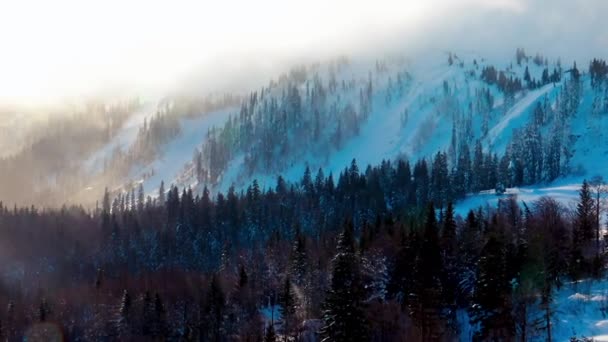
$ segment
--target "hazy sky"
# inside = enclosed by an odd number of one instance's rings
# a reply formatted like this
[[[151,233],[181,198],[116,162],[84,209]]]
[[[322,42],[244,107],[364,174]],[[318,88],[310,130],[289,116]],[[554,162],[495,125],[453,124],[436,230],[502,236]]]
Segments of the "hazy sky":
[[[175,0],[160,1],[148,0],[21,0],[1,2],[0,7],[0,101],[51,101],[66,96],[76,96],[109,89],[126,89],[143,92],[170,88],[195,72],[209,83],[219,82],[223,73],[234,73],[252,66],[267,68],[300,57],[317,58],[340,53],[372,53],[389,49],[408,51],[460,49],[474,49],[490,55],[511,54],[516,46],[522,46],[531,52],[539,51],[569,59],[597,56],[608,57],[608,28],[603,17],[608,13],[608,1],[598,0],[486,0],[445,0],[397,1],[317,0],[297,1],[275,0],[241,0],[203,1]]]

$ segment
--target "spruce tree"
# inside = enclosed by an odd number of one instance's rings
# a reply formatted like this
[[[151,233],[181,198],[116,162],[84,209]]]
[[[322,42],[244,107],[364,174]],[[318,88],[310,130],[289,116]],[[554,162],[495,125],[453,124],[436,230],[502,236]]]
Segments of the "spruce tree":
[[[164,181],[161,181],[160,187],[159,189],[158,198],[159,204],[160,206],[164,206],[166,201],[165,189]]]
[[[223,325],[225,309],[225,296],[223,291],[221,288],[217,275],[213,275],[208,293],[207,294],[207,299],[203,311],[203,315],[201,324],[206,334],[206,340],[213,342],[221,341],[223,334]]]
[[[485,189],[486,186],[487,174],[484,162],[485,160],[481,143],[478,139],[475,144],[474,153],[474,157],[472,167],[472,182],[471,187],[473,192],[478,192]]]
[[[163,304],[159,294],[156,292],[154,299],[154,307],[153,318],[151,328],[151,333],[154,337],[163,339],[167,334],[167,329],[166,312]]]
[[[443,271],[437,221],[435,215],[435,209],[432,203],[428,205],[425,224],[420,249],[416,261],[414,269],[414,279],[413,288],[409,297],[409,306],[410,312],[421,332],[423,340],[431,340],[440,339],[445,332],[443,314],[444,305],[443,290],[441,280],[441,275]]]
[[[118,314],[118,318],[116,322],[117,328],[117,333],[120,339],[128,339],[131,333],[132,327],[132,300],[130,295],[128,291],[124,290],[120,305]]]
[[[508,341],[514,339],[514,323],[511,311],[511,287],[510,280],[507,275],[506,254],[505,246],[498,238],[491,236],[481,252],[477,270],[477,278],[472,303],[469,310],[472,324],[480,326],[475,336],[476,340],[483,341],[489,340],[498,341]]]
[[[141,334],[144,336],[149,336],[151,335],[154,316],[153,305],[151,294],[147,290],[142,297],[142,303]]]
[[[286,277],[284,285],[282,290],[279,296],[279,302],[280,306],[279,311],[280,312],[283,326],[283,332],[286,336],[286,338],[290,336],[296,324],[296,300],[292,288],[291,282],[289,277]]]
[[[332,342],[362,341],[366,339],[368,335],[367,322],[363,310],[363,296],[360,278],[360,268],[358,256],[355,252],[352,224],[347,223],[339,237],[337,253],[332,261],[333,270],[330,288],[323,306],[324,310],[323,325],[320,332],[324,342]]]
[[[458,245],[456,233],[457,226],[454,217],[454,211],[453,204],[449,201],[444,217],[440,243],[442,260],[444,271],[442,274],[442,284],[445,302],[450,310],[450,314],[454,313],[459,274],[457,264],[457,259]]]
[[[6,334],[7,340],[11,341],[15,333],[15,309],[14,304],[11,300],[7,305],[6,322]]]
[[[400,303],[404,310],[409,304],[409,295],[412,289],[413,283],[413,272],[419,245],[416,232],[410,231],[407,237],[404,232],[400,245],[399,250],[394,261],[389,283],[388,288],[388,293],[389,297],[394,298]]]
[[[272,323],[268,325],[264,338],[264,342],[276,342],[277,340],[276,334]]]
[[[38,310],[38,318],[40,322],[46,322],[50,313],[50,308],[45,298],[43,298],[40,303]]]
[[[570,274],[573,279],[579,279],[587,269],[587,259],[585,255],[586,248],[589,246],[589,242],[593,240],[595,236],[594,202],[588,182],[585,179],[579,192],[579,201],[576,209],[572,241],[570,267]]]
[[[303,286],[306,278],[308,267],[308,258],[306,248],[305,238],[298,229],[296,233],[294,244],[292,249],[291,258],[290,272],[295,284],[299,286]]]

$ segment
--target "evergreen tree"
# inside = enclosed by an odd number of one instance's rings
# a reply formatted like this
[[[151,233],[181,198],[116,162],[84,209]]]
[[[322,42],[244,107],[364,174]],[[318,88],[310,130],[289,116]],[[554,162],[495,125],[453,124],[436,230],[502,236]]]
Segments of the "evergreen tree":
[[[141,213],[143,212],[145,199],[144,200],[145,195],[144,190],[143,183],[140,183],[138,187],[137,207],[138,212]]]
[[[399,250],[395,258],[388,288],[388,294],[390,298],[395,298],[405,310],[409,303],[409,294],[411,293],[413,286],[413,272],[419,245],[416,233],[411,231],[407,237],[404,231],[400,244]]]
[[[414,181],[412,192],[416,200],[415,205],[420,208],[427,204],[428,200],[429,190],[429,176],[428,169],[426,161],[423,159],[416,163],[413,171]]]
[[[441,275],[444,271],[441,258],[441,252],[438,228],[434,206],[430,203],[427,209],[424,229],[420,249],[415,262],[414,271],[414,281],[412,291],[410,294],[409,305],[410,312],[421,332],[423,340],[435,340],[441,338],[445,332],[444,311],[444,295],[441,280]]]
[[[222,336],[224,336],[224,332],[223,328],[225,309],[225,295],[221,288],[217,275],[213,275],[209,290],[207,294],[207,299],[203,309],[202,321],[201,324],[205,333],[207,341],[216,342],[222,341]]]
[[[458,238],[459,244],[459,287],[458,292],[460,300],[459,303],[463,307],[473,295],[476,279],[476,266],[482,246],[482,237],[480,220],[472,210],[467,215],[465,223]]]
[[[594,201],[592,197],[590,187],[588,182],[584,180],[579,193],[579,201],[575,212],[574,227],[572,233],[572,241],[570,267],[570,275],[575,280],[579,279],[588,268],[588,257],[590,256],[589,249],[590,243],[595,238],[595,233]]]
[[[273,323],[269,324],[266,330],[266,332],[264,336],[264,342],[277,342],[277,339],[273,324],[271,324]]]
[[[528,66],[525,67],[524,76],[524,81],[526,81],[528,83],[532,82],[531,81],[531,77],[529,71]]]
[[[151,333],[153,337],[159,338],[163,338],[167,335],[167,331],[166,312],[163,304],[159,294],[156,292],[154,299],[154,312],[153,319],[151,327]]]
[[[438,152],[435,157],[433,164],[431,175],[431,185],[432,201],[437,204],[439,208],[443,208],[443,206],[448,200],[450,196],[449,194],[450,190],[449,177],[448,171],[447,158],[445,153]]]
[[[154,309],[151,295],[147,290],[142,297],[142,305],[141,334],[144,336],[150,336],[152,333],[152,328],[154,317]]]
[[[367,340],[368,332],[367,323],[362,306],[362,289],[360,278],[359,260],[355,252],[354,244],[353,229],[352,225],[347,223],[339,238],[337,252],[332,262],[333,269],[330,287],[324,305],[323,326],[321,330],[322,340],[328,342],[341,342]]]
[[[444,293],[445,302],[452,311],[451,313],[455,313],[453,310],[456,303],[456,296],[458,284],[458,271],[457,260],[458,244],[456,232],[457,226],[454,217],[454,211],[453,204],[449,202],[444,216],[440,242],[442,258],[442,262],[445,270],[442,275],[442,285]]]
[[[470,315],[472,324],[478,325],[479,329],[475,335],[475,339],[481,341],[491,340],[494,341],[511,341],[514,337],[514,322],[511,313],[511,284],[507,274],[506,263],[506,252],[504,244],[497,237],[491,236],[482,251],[477,270],[477,279],[472,303],[470,307]]]
[[[120,305],[118,314],[118,318],[116,322],[117,327],[117,331],[119,338],[124,339],[128,339],[130,335],[133,328],[132,309],[132,300],[130,295],[128,291],[124,290]]]
[[[487,175],[486,169],[484,164],[485,160],[482,149],[481,142],[478,140],[475,145],[474,158],[472,168],[472,181],[471,188],[472,186],[472,191],[477,192],[485,189],[487,185],[486,183]]]
[[[46,322],[50,313],[50,308],[45,298],[43,298],[40,303],[38,311],[38,320],[41,322]]]
[[[102,210],[105,214],[109,215],[110,211],[110,197],[109,192],[107,186],[104,191],[103,199],[102,204]]]
[[[581,235],[584,240],[590,240],[594,239],[595,235],[594,224],[595,221],[594,216],[594,201],[592,197],[590,187],[588,182],[585,179],[579,192],[579,201],[577,205],[576,212],[576,226]]]
[[[14,334],[15,336],[15,307],[13,302],[11,301],[10,300],[7,306],[6,321],[6,336],[8,341],[12,341]]]
[[[451,184],[453,193],[455,198],[459,198],[464,197],[467,192],[470,191],[471,175],[471,167],[470,152],[468,147],[464,142],[460,148],[460,152],[459,152],[455,170],[453,173]]]
[[[283,326],[283,332],[286,336],[286,339],[291,335],[296,325],[296,300],[292,288],[291,282],[289,277],[286,277],[284,285],[279,297],[279,301],[280,307],[279,311],[281,315]]]
[[[305,238],[298,229],[296,233],[294,244],[292,249],[291,260],[291,275],[294,279],[294,283],[298,286],[303,286],[306,278],[308,267],[308,258],[306,248]]]
[[[159,205],[164,206],[166,201],[165,192],[165,188],[164,181],[161,181],[161,182],[158,195],[158,199]]]
[[[545,177],[547,181],[552,181],[559,177],[561,173],[560,167],[561,163],[561,153],[562,147],[561,138],[558,129],[554,128],[549,139],[549,145],[545,154],[546,159],[545,163],[546,167],[546,177]]]

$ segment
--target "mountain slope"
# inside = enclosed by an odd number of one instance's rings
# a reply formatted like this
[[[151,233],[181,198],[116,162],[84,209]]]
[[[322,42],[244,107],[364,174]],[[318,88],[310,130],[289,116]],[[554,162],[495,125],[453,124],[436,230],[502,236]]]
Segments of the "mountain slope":
[[[143,182],[148,193],[155,194],[161,180],[168,184],[196,187],[201,192],[204,185],[215,191],[227,191],[230,185],[242,190],[255,178],[264,187],[274,187],[278,174],[291,181],[298,181],[307,167],[314,171],[321,168],[336,175],[354,159],[362,166],[396,158],[418,159],[431,157],[439,151],[447,152],[451,168],[455,168],[463,145],[472,153],[477,140],[489,157],[496,153],[497,163],[504,155],[509,173],[514,162],[520,162],[519,179],[506,186],[550,183],[565,177],[574,184],[607,168],[599,157],[608,153],[596,142],[608,139],[601,133],[608,122],[602,115],[603,110],[591,110],[595,98],[603,95],[603,88],[592,88],[588,74],[581,74],[574,88],[570,70],[564,71],[560,63],[529,57],[517,64],[515,60],[495,64],[473,53],[459,55],[450,53],[413,60],[394,58],[374,61],[339,59],[323,64],[298,67],[250,95],[239,108],[233,105],[215,109],[193,119],[179,118],[181,132],[160,148],[153,160],[133,165],[126,177],[117,180],[116,184],[135,184]],[[522,158],[531,147],[539,149],[538,170],[529,170]],[[550,142],[557,140],[557,170],[547,170]],[[533,130],[539,141],[528,142],[528,136]],[[494,189],[491,182],[472,190]],[[110,148],[105,147],[100,153],[109,159]],[[569,99],[573,92],[577,96],[576,105]],[[543,113],[538,124],[538,109]],[[124,139],[119,133],[116,139]]]

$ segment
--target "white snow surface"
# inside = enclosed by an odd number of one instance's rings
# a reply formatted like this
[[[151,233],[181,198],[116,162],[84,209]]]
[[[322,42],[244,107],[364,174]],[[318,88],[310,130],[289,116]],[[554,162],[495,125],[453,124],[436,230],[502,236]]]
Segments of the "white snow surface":
[[[209,129],[222,126],[236,110],[234,107],[207,113],[200,118],[190,119],[183,119],[181,122],[181,132],[179,136],[170,142],[164,147],[160,157],[151,163],[132,171],[131,178],[142,181],[147,192],[156,194],[161,181],[181,187],[196,186],[192,172],[192,162],[195,148],[200,147],[205,140]]]
[[[533,78],[540,79],[543,66],[537,66],[530,62],[521,66],[509,61],[492,62],[474,53],[459,54],[454,65],[448,65],[446,55],[441,54],[390,66],[387,73],[374,73],[373,109],[368,119],[362,124],[358,135],[344,142],[339,150],[333,150],[327,158],[311,151],[295,159],[284,169],[245,175],[243,154],[237,154],[230,160],[217,185],[211,191],[225,191],[233,184],[237,190],[244,189],[253,179],[257,179],[262,188],[274,187],[279,173],[288,181],[299,181],[307,165],[313,172],[322,167],[327,176],[331,171],[335,177],[355,158],[362,171],[368,164],[377,165],[383,160],[405,156],[411,161],[430,157],[438,151],[448,150],[452,136],[451,131],[455,115],[467,115],[472,95],[478,89],[488,89],[495,99],[488,125],[488,134],[484,136],[481,131],[481,118],[473,117],[473,139],[481,139],[486,150],[502,154],[514,130],[525,126],[537,102],[547,98],[553,104],[562,84],[549,84],[535,90],[518,92],[512,101],[507,101],[498,89],[479,80],[479,75],[483,66],[494,65],[499,70],[509,69],[511,74],[521,77],[527,64]],[[585,80],[579,112],[571,121],[574,155],[570,163],[573,175],[548,184],[509,190],[506,195],[517,195],[519,200],[532,201],[542,196],[552,196],[568,205],[576,197],[578,188],[583,179],[607,173],[608,135],[608,118],[594,117],[588,114],[593,98],[587,77],[583,75]],[[166,145],[157,160],[133,170],[125,182],[144,182],[146,193],[155,194],[160,182],[182,186],[196,186],[191,164],[194,149],[200,147],[206,138],[207,130],[213,126],[222,126],[230,114],[238,114],[238,108],[229,108],[194,119],[182,119],[181,135]],[[132,143],[146,113],[152,114],[153,109],[148,108],[133,116],[110,143],[87,160],[87,165],[96,169],[114,148],[127,146]],[[374,62],[355,61],[337,74],[339,84],[342,79],[366,82],[369,70],[374,70]],[[394,80],[397,71],[406,71],[413,77],[401,96],[387,104],[385,100],[388,76]],[[460,213],[487,203],[493,206],[499,197],[489,192],[468,196],[457,207]],[[440,103],[444,95],[444,84],[448,85],[457,108],[442,107]],[[404,124],[400,123],[403,110],[408,110],[408,121]],[[341,101],[351,101],[356,107],[358,99],[341,99]],[[471,76],[469,71],[475,71],[476,76]],[[555,66],[549,64],[549,71]]]
[[[506,129],[513,126],[515,120],[521,119],[522,115],[527,110],[543,96],[556,87],[554,84],[547,84],[539,89],[533,90],[522,96],[518,100],[516,103],[494,127],[489,131],[486,139],[488,144],[494,147],[498,139],[503,140],[503,141],[510,137],[510,134],[507,134]],[[516,123],[520,127],[525,124],[525,120]]]
[[[553,322],[553,335],[556,341],[568,341],[571,337],[575,336],[579,338],[585,337],[592,338],[596,341],[608,341],[608,280],[602,280],[596,281],[590,280],[585,280],[577,282],[568,283],[556,292],[553,307],[555,314]]]
[[[130,146],[136,139],[138,131],[143,125],[145,118],[149,118],[155,113],[157,104],[155,101],[150,101],[143,104],[141,108],[128,119],[110,141],[100,149],[91,155],[85,162],[85,168],[91,172],[98,172],[102,170],[104,162],[104,160],[108,159],[116,149],[120,149],[124,150]]]

